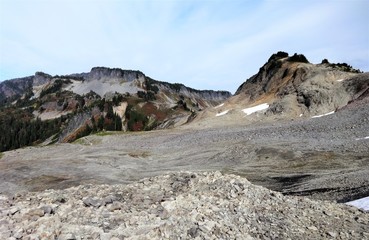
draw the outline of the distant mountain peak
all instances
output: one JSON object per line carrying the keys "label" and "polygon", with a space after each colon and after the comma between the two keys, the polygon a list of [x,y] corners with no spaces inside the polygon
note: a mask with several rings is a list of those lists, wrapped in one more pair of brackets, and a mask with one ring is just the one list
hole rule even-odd
{"label": "distant mountain peak", "polygon": [[[326,59],[317,64],[310,63],[306,57],[302,54],[297,53],[290,55],[286,52],[280,51],[271,55],[266,63],[261,67],[257,73],[249,78],[243,83],[239,87],[234,95],[223,104],[209,110],[201,116],[217,119],[213,122],[218,125],[218,119],[225,119],[225,121],[237,121],[248,122],[263,121],[281,119],[286,120],[304,118],[314,116],[326,116],[326,114],[338,111],[349,104],[353,106],[359,105],[368,100],[369,84],[369,73],[363,73],[346,63],[331,63]],[[251,109],[258,109],[263,107],[263,110],[257,111],[253,114],[244,114]]]}
{"label": "distant mountain peak", "polygon": [[[360,71],[352,68],[351,66],[345,63],[337,63],[339,64],[329,63],[327,59],[320,64],[311,64],[308,60],[303,54],[299,54],[295,53],[291,56],[286,52],[280,51],[279,52],[272,54],[266,63],[260,68],[258,73],[246,80],[237,90],[235,94],[236,95],[243,93],[250,94],[251,97],[268,92],[268,90],[272,90],[271,86],[276,84],[280,84],[282,79],[286,83],[286,77],[290,75],[290,78],[297,79],[295,78],[303,79],[307,77],[303,74],[310,72],[314,69],[321,72],[328,72],[334,70],[338,70],[335,74],[339,72],[356,73],[360,73]],[[262,91],[255,91],[249,84],[258,84]],[[308,64],[310,65],[303,65]]]}
{"label": "distant mountain peak", "polygon": [[[43,72],[36,72],[34,76],[10,80],[0,83],[0,107],[4,113],[0,112],[0,132],[4,133],[4,139],[0,139],[0,151],[21,147],[45,140],[54,135],[51,141],[70,142],[78,138],[95,132],[115,130],[136,131],[167,128],[183,125],[192,120],[197,113],[208,107],[216,106],[230,97],[231,93],[225,91],[197,90],[184,85],[158,81],[146,76],[140,71],[103,67],[93,67],[89,73],[78,73],[59,76],[52,76]],[[42,129],[42,132],[35,132],[35,129]]]}

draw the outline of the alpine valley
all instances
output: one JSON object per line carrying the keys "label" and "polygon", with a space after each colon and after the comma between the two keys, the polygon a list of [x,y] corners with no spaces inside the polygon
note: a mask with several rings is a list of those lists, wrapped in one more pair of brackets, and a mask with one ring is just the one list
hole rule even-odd
{"label": "alpine valley", "polygon": [[53,76],[38,71],[34,76],[0,82],[0,144],[0,239],[254,239],[369,239],[369,73],[364,73],[346,63],[331,63],[326,58],[314,65],[303,55],[277,52],[252,76],[241,83],[234,95],[224,91],[196,90],[183,85],[157,81],[137,71],[96,67],[87,73]]}

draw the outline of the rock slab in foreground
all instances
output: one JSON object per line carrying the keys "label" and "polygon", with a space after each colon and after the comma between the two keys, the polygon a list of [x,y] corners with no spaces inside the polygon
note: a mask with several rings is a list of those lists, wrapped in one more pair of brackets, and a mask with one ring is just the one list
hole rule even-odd
{"label": "rock slab in foreground", "polygon": [[62,190],[47,190],[43,192],[19,194],[11,198],[0,196],[0,239],[193,239],[353,239],[369,239],[369,214],[348,206],[328,202],[314,201],[300,197],[289,197],[252,184],[242,177],[231,175],[223,175],[219,172],[203,173],[181,172],[172,174],[145,179],[129,185],[116,185],[80,186]]}

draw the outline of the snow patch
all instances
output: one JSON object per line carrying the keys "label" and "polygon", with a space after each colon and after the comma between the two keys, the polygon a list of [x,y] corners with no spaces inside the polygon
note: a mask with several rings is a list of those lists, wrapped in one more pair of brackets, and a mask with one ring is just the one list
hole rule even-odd
{"label": "snow patch", "polygon": [[335,80],[338,82],[341,82],[345,79],[337,79],[339,80]]}
{"label": "snow patch", "polygon": [[310,118],[317,118],[325,116],[330,115],[336,112],[334,111],[330,112],[325,114],[313,116]]}
{"label": "snow patch", "polygon": [[302,112],[299,116],[300,117],[304,116],[303,115]]}
{"label": "snow patch", "polygon": [[221,104],[216,106],[213,108],[218,108],[223,106],[225,104],[223,103]]}
{"label": "snow patch", "polygon": [[356,138],[356,140],[362,140],[369,139],[369,136],[361,138]]}
{"label": "snow patch", "polygon": [[229,111],[230,110],[227,110],[220,113],[217,113],[216,115],[217,117],[220,116],[227,114]]}
{"label": "snow patch", "polygon": [[345,203],[348,205],[349,205],[362,209],[366,211],[369,211],[369,197],[366,197],[352,201]]}
{"label": "snow patch", "polygon": [[249,115],[258,111],[264,110],[268,108],[269,108],[269,104],[268,103],[264,103],[253,107],[243,109],[242,111],[247,115]]}

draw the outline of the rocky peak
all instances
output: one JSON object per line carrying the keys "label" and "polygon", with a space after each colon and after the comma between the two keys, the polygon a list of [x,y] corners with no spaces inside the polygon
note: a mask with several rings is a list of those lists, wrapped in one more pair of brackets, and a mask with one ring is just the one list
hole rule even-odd
{"label": "rocky peak", "polygon": [[14,100],[18,97],[21,97],[25,92],[29,91],[32,87],[32,82],[34,78],[34,76],[31,76],[27,77],[19,78],[3,81],[5,82],[0,82],[0,102],[1,104],[5,102],[10,102]]}
{"label": "rocky peak", "polygon": [[44,84],[50,81],[53,77],[50,75],[43,72],[36,72],[33,78],[33,86],[39,86]]}
{"label": "rocky peak", "polygon": [[118,79],[123,80],[130,82],[136,79],[142,78],[145,76],[142,72],[138,71],[130,70],[123,70],[119,68],[96,67],[93,67],[87,76],[87,80],[91,81],[94,80],[114,79]]}
{"label": "rocky peak", "polygon": [[[356,80],[355,76],[361,75],[360,70],[353,69],[350,65],[343,63],[334,64],[325,59],[319,64],[311,64],[304,55],[296,53],[290,57],[287,52],[279,52],[272,55],[265,64],[261,67],[257,73],[245,81],[237,90],[234,97],[228,101],[242,103],[243,106],[251,105],[256,105],[260,103],[269,103],[269,107],[264,116],[274,116],[279,115],[280,118],[293,118],[297,116],[314,116],[336,111],[344,106],[358,95],[360,89],[366,89],[366,85],[362,82]],[[351,85],[356,86],[354,91],[347,85]],[[366,74],[361,77],[367,79]]]}
{"label": "rocky peak", "polygon": [[276,53],[271,55],[272,56],[268,59],[268,63],[269,62],[277,60],[288,57],[290,55],[286,52],[280,51]]}
{"label": "rocky peak", "polygon": [[258,73],[253,76],[245,81],[236,91],[235,95],[244,94],[249,95],[251,100],[256,98],[261,95],[266,94],[273,94],[282,89],[282,86],[291,80],[295,80],[294,85],[299,84],[306,79],[306,75],[312,68],[313,64],[310,64],[306,57],[302,54],[295,54],[290,57],[288,53],[280,51],[280,52],[273,54],[264,65],[260,68]]}

